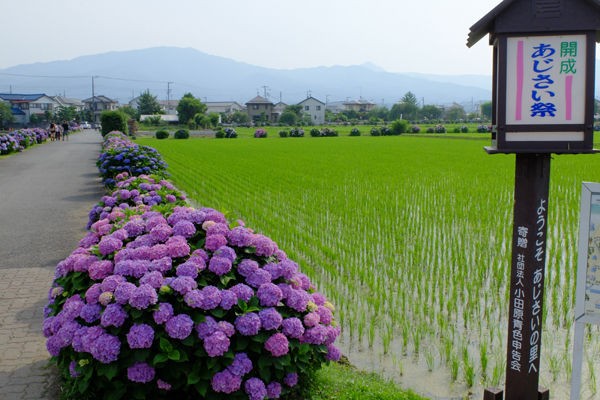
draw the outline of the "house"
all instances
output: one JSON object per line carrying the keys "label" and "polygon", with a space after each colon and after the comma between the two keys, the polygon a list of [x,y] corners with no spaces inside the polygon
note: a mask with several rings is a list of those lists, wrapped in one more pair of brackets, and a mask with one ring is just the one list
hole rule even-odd
{"label": "house", "polygon": [[285,110],[288,105],[285,103],[281,101],[276,104],[275,104],[273,108],[273,112],[275,119],[275,121],[279,121],[279,119],[281,116],[281,115]]}
{"label": "house", "polygon": [[249,116],[251,121],[258,122],[256,121],[272,122],[276,122],[275,116],[273,112],[274,106],[272,102],[265,98],[260,96],[256,96],[256,97],[246,103],[247,112]]}
{"label": "house", "polygon": [[85,107],[82,101],[78,99],[64,97],[62,96],[52,96],[52,99],[57,103],[57,107],[72,107],[78,112],[82,111]]}
{"label": "house", "polygon": [[234,101],[224,101],[222,102],[203,102],[207,107],[206,114],[213,113],[229,115],[235,113],[233,112],[238,112],[245,111],[244,107],[238,103]]}
{"label": "house", "polygon": [[0,93],[0,100],[7,102],[10,104],[15,123],[22,124],[24,125],[29,123],[34,119],[46,119],[47,113],[53,113],[58,104],[53,99],[53,98],[44,94],[24,94]]}
{"label": "house", "polygon": [[373,109],[376,105],[376,104],[364,99],[360,98],[359,100],[355,100],[347,101],[343,103],[345,111],[367,112]]}
{"label": "house", "polygon": [[103,111],[116,110],[118,106],[118,102],[107,97],[102,95],[98,95],[81,101],[85,104],[85,109],[89,110],[93,113],[92,122],[96,123],[100,122],[100,116]]}
{"label": "house", "polygon": [[325,103],[311,96],[297,104],[302,106],[302,112],[310,116],[311,122],[315,125],[320,125],[324,124],[325,120]]}

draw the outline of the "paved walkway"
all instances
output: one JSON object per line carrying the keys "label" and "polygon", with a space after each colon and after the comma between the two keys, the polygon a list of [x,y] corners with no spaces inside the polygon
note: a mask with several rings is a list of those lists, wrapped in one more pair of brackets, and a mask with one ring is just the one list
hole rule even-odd
{"label": "paved walkway", "polygon": [[43,312],[56,264],[76,248],[79,240],[84,236],[89,211],[104,193],[95,164],[100,148],[101,136],[97,131],[88,130],[71,135],[69,141],[51,142],[36,146],[21,153],[0,157],[0,400],[57,400],[56,369],[48,365],[49,355],[45,347],[45,339],[41,331]]}

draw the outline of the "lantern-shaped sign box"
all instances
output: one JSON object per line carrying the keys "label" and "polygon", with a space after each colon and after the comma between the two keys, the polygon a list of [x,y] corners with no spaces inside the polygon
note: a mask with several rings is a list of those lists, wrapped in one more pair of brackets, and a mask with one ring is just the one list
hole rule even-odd
{"label": "lantern-shaped sign box", "polygon": [[471,27],[467,45],[471,46],[489,32],[493,52],[493,80],[492,145],[485,149],[491,153],[594,153],[593,146],[594,84],[595,74],[595,44],[600,23],[600,3],[593,0],[505,0]]}

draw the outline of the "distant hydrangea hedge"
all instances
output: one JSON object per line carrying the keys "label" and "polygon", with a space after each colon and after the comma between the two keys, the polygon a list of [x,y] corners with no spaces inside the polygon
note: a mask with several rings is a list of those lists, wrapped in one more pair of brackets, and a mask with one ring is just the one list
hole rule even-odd
{"label": "distant hydrangea hedge", "polygon": [[9,132],[5,134],[0,134],[0,156],[14,152],[19,152],[33,145],[42,143],[46,141],[48,137],[48,134],[46,130],[39,128],[33,128],[29,129],[21,129]]}
{"label": "distant hydrangea hedge", "polygon": [[[195,209],[181,203],[185,200],[169,182],[146,176],[133,177],[123,174],[115,177],[117,189],[109,196],[104,196],[98,210],[90,213],[89,231],[72,254],[57,265],[43,324],[47,348],[63,376],[64,398],[81,399],[209,398],[214,399],[281,399],[299,387],[304,379],[326,362],[341,358],[334,343],[340,332],[333,315],[333,307],[300,270],[271,239],[250,229],[240,222],[232,224],[218,211],[208,208]],[[162,191],[169,191],[176,201],[151,202],[143,201]]]}
{"label": "distant hydrangea hedge", "polygon": [[155,175],[166,177],[167,164],[162,159],[161,155],[154,149],[150,147],[137,145],[129,140],[123,133],[114,131],[106,135],[103,145],[103,151],[99,157],[97,163],[104,185],[110,188],[114,187],[116,183],[115,177],[123,172],[127,172],[130,176],[147,175]]}

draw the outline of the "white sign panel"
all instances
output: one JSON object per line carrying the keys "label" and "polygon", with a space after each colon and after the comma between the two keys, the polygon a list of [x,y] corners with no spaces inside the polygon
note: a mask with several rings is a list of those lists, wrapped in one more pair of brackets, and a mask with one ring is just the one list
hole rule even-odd
{"label": "white sign panel", "polygon": [[[507,74],[506,121],[507,125],[569,124],[583,124],[585,107],[586,51],[586,35],[562,35],[560,36],[528,36],[507,38]],[[583,133],[569,132],[564,135],[578,134],[577,138],[570,137],[563,140],[583,140]],[[556,138],[541,140],[558,140]]]}

